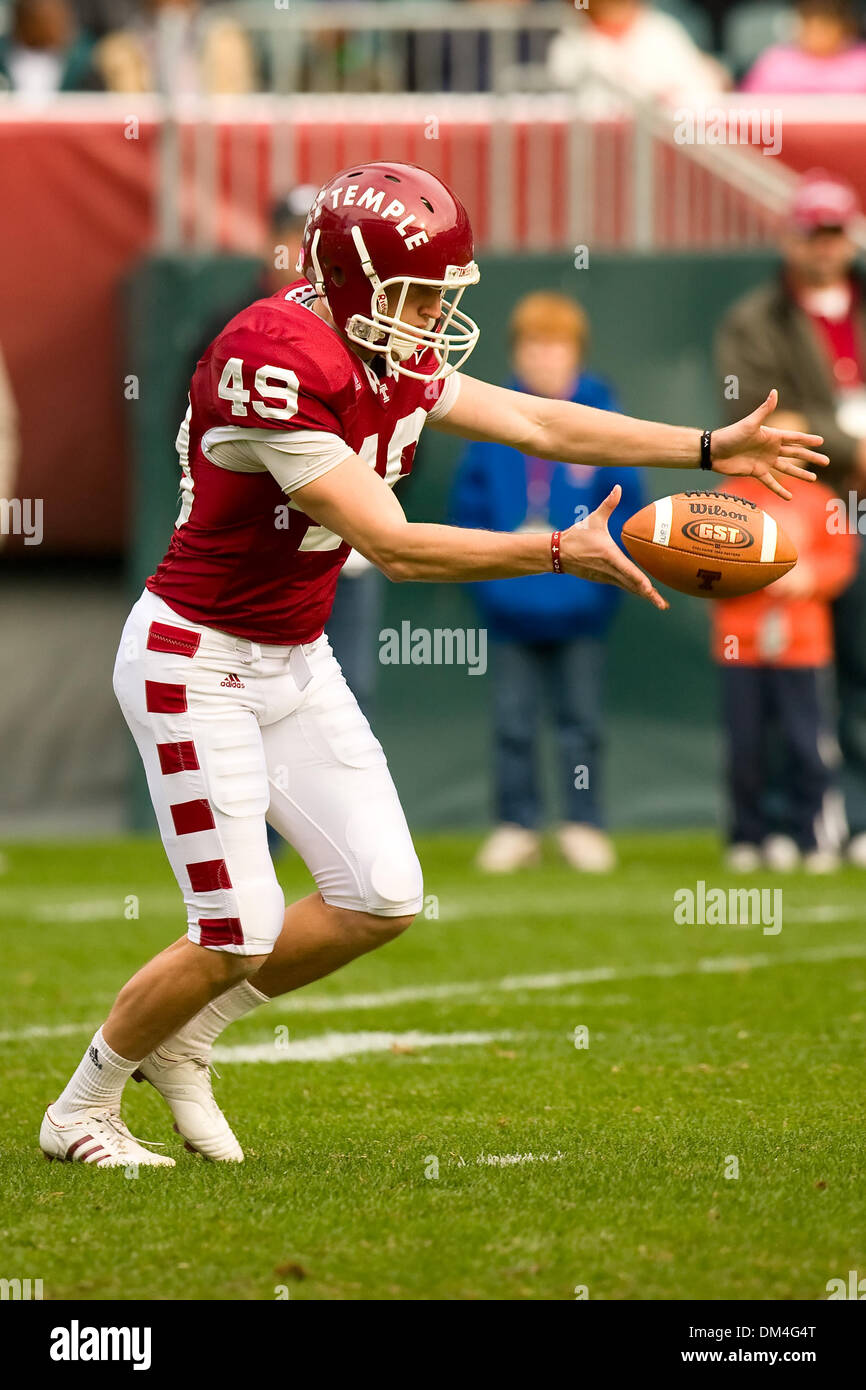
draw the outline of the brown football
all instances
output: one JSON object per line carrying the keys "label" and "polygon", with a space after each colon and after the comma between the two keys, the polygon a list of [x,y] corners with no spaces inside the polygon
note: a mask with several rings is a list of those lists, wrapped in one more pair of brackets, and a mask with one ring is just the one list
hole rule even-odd
{"label": "brown football", "polygon": [[724,492],[693,491],[658,499],[631,517],[622,528],[622,540],[631,557],[657,580],[681,592],[705,598],[729,597],[749,593],[770,584],[791,569],[797,560],[796,549],[777,522],[755,503]]}

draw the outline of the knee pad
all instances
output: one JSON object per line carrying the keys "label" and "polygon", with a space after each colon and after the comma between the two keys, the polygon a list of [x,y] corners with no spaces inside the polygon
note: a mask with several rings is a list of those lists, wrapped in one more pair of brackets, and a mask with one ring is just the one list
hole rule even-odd
{"label": "knee pad", "polygon": [[391,917],[414,916],[423,906],[423,880],[421,866],[413,849],[412,854],[397,858],[384,851],[375,859],[370,867],[370,878],[366,909],[370,914]]}
{"label": "knee pad", "polygon": [[402,814],[395,814],[389,802],[381,807],[375,805],[353,810],[346,828],[346,844],[355,857],[360,879],[360,893],[357,901],[344,904],[369,913],[386,917],[413,915],[423,906],[423,879],[421,867]]}
{"label": "knee pad", "polygon": [[189,938],[199,944],[214,949],[245,955],[266,955],[271,953],[282,928],[285,910],[284,892],[273,876],[245,879],[228,890],[230,901],[221,916],[211,918],[197,906],[189,911]]}
{"label": "knee pad", "polygon": [[235,890],[245,945],[259,947],[250,954],[266,954],[272,950],[281,932],[285,913],[285,897],[281,887],[274,877],[244,881]]}

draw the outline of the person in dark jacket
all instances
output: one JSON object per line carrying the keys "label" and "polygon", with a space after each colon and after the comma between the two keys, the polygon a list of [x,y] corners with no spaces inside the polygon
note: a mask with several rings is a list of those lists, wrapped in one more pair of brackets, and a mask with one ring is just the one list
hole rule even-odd
{"label": "person in dark jacket", "polygon": [[[832,832],[840,840],[847,834],[847,858],[856,865],[866,868],[866,517],[861,515],[866,488],[866,282],[856,267],[857,248],[851,234],[858,212],[857,195],[849,185],[821,169],[805,173],[796,189],[781,244],[783,262],[778,275],[734,304],[721,324],[717,338],[717,361],[732,419],[752,409],[775,385],[782,408],[768,424],[821,433],[830,465],[820,476],[839,496],[838,508],[859,536],[859,563],[853,583],[834,602],[834,616],[839,744],[843,759],[841,782],[848,825]],[[835,807],[828,805],[828,817],[835,820]]]}
{"label": "person in dark jacket", "polygon": [[[556,837],[561,852],[574,869],[607,872],[616,864],[612,843],[602,827],[602,678],[605,641],[620,595],[615,589],[572,576],[551,573],[515,579],[485,581],[469,586],[491,639],[493,672],[494,780],[497,826],[480,851],[478,865],[487,872],[508,872],[539,861],[542,808],[538,785],[536,737],[539,713],[547,707],[555,726],[562,818]],[[592,512],[619,482],[623,498],[610,520],[610,532],[618,542],[623,521],[642,506],[641,480],[635,469],[579,467],[528,457],[507,446],[477,442],[469,448],[456,477],[451,510],[455,524],[504,531],[562,529]],[[567,399],[600,409],[618,409],[611,387],[582,368],[589,333],[585,314],[575,302],[559,293],[537,292],[518,302],[510,323],[514,387],[536,395]]]}

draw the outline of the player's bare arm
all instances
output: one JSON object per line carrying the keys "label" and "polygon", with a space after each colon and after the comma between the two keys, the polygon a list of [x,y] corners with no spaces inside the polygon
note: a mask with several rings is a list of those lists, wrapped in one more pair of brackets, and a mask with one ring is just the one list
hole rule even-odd
{"label": "player's bare arm", "polygon": [[[501,533],[408,521],[396,496],[380,476],[354,455],[293,494],[293,500],[308,516],[342,537],[394,581],[473,581],[507,578],[551,571],[552,563],[549,535]],[[619,586],[649,600],[662,610],[669,606],[644,574],[625,556],[609,535],[606,522],[621,496],[617,486],[598,510],[561,534],[560,558],[564,572]]]}
{"label": "player's bare arm", "polygon": [[[493,385],[461,374],[461,391],[451,411],[430,427],[474,440],[486,440],[510,445],[529,455],[578,464],[688,468],[699,467],[701,430],[646,421],[565,401],[533,396]],[[732,425],[712,431],[712,470],[731,476],[755,475],[772,491],[789,501],[790,494],[776,474],[814,480],[816,475],[803,465],[825,466],[829,459],[816,451],[823,437],[791,429],[775,429],[763,423],[777,407],[778,395],[775,389],[753,413]]]}

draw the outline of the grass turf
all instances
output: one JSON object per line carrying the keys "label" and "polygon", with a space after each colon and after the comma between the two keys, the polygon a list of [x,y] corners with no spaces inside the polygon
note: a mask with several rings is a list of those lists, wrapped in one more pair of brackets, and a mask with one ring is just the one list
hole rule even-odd
{"label": "grass turf", "polygon": [[[474,841],[456,837],[422,840],[428,911],[402,939],[323,982],[234,1024],[225,1044],[272,1043],[287,1026],[291,1042],[335,1032],[487,1033],[489,1043],[406,1046],[334,1061],[224,1062],[216,1091],[248,1154],[242,1167],[208,1165],[183,1151],[160,1099],[149,1087],[128,1085],[123,1106],[134,1133],[166,1141],[178,1167],[138,1175],[42,1162],[36,1141],[44,1105],[57,1095],[124,978],[179,933],[182,905],[159,843],[148,841],[7,847],[0,889],[7,985],[2,1038],[2,1277],[42,1278],[46,1299],[572,1299],[581,1285],[592,1299],[822,1299],[829,1279],[866,1269],[862,1069],[866,960],[861,921],[863,878],[851,870],[828,879],[758,876],[749,883],[783,888],[783,929],[771,936],[757,926],[682,926],[674,920],[673,895],[680,887],[731,886],[709,836],[620,836],[621,868],[609,879],[576,877],[555,860],[506,880],[481,880],[470,867]],[[289,897],[309,891],[307,872],[290,856],[279,868]],[[587,1029],[587,1047],[575,1047],[576,1027]]]}

